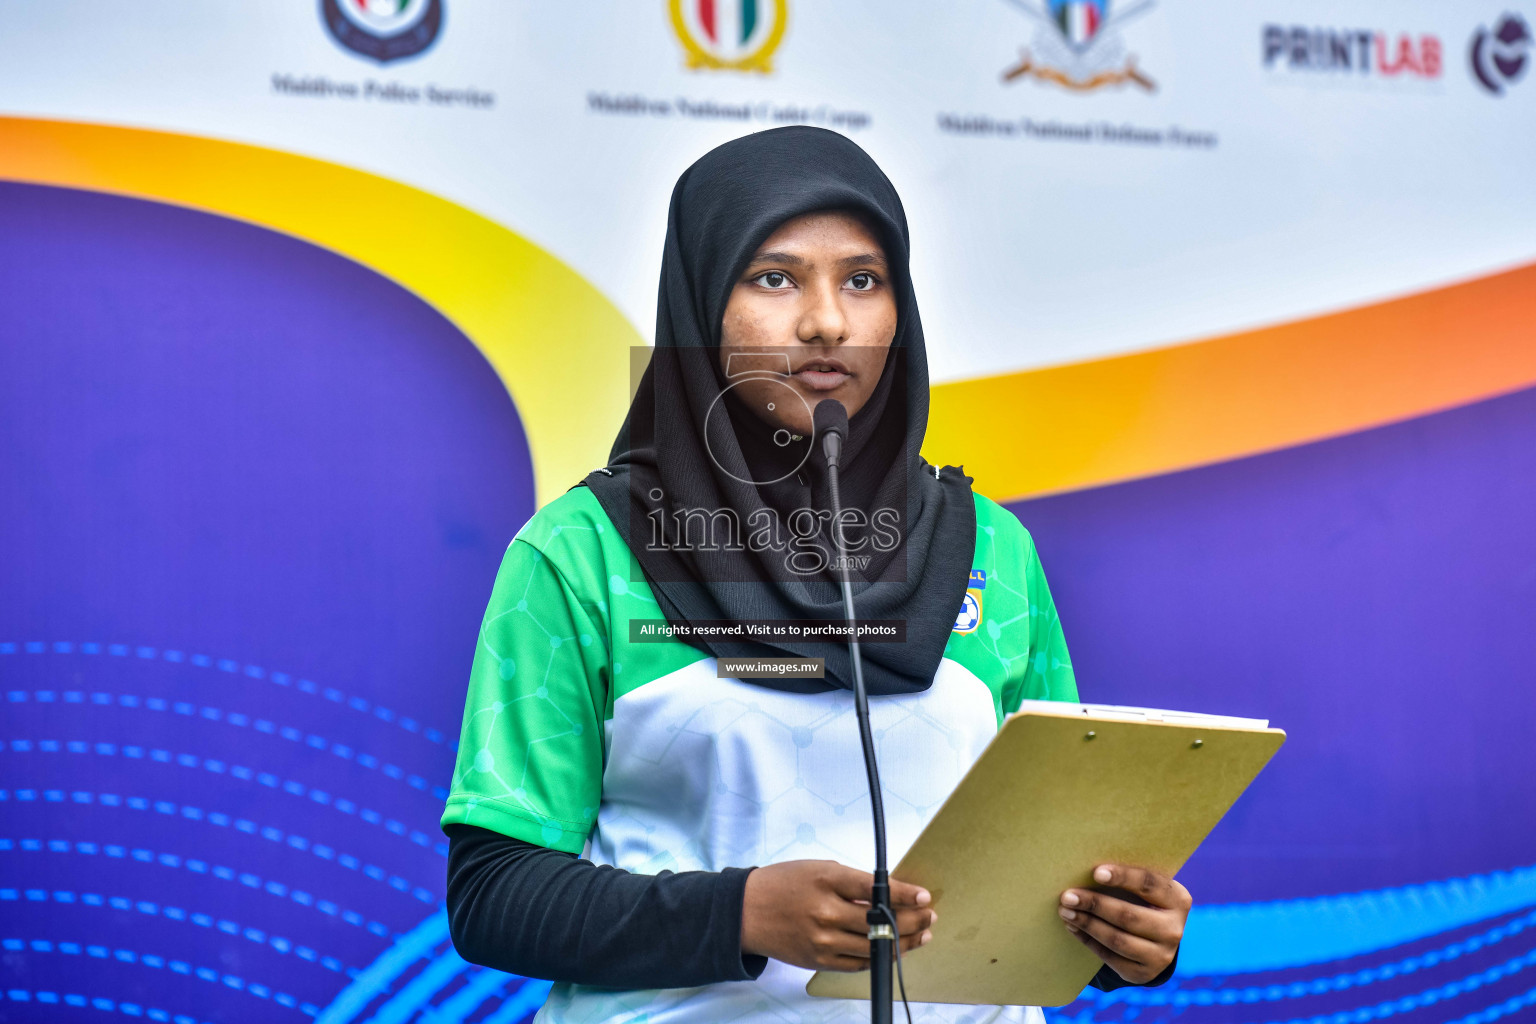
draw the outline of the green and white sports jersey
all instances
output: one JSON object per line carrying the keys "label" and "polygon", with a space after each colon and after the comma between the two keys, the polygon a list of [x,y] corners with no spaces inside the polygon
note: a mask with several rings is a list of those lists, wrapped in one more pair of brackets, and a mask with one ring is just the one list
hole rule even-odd
{"label": "green and white sports jersey", "polygon": [[[870,807],[852,697],[846,690],[801,695],[716,676],[716,659],[681,642],[630,643],[628,622],[663,617],[648,584],[630,581],[631,552],[591,491],[578,486],[538,512],[513,540],[504,557],[478,639],[451,793],[441,822],[470,824],[639,873],[748,867],[798,859],[832,859],[867,871],[872,868]],[[1024,699],[1077,700],[1075,681],[1058,619],[1031,537],[1011,512],[977,495],[977,533],[972,580],[931,688],[917,694],[871,697],[871,718],[881,768],[891,862],[897,861],[989,742],[1004,717]],[[813,999],[803,991],[810,972],[772,960],[758,981],[664,990],[621,991],[557,984],[537,1020],[551,1022],[863,1021],[869,1013],[866,1002]],[[937,1022],[1043,1021],[1039,1009],[913,1004],[914,1019]]]}

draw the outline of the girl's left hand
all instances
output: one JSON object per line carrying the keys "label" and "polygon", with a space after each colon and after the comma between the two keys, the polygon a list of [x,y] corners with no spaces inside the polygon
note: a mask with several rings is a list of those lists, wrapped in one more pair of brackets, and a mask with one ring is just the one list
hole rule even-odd
{"label": "girl's left hand", "polygon": [[1126,981],[1141,985],[1156,978],[1175,958],[1192,901],[1189,891],[1174,878],[1147,869],[1112,864],[1096,867],[1093,880],[1101,885],[1120,891],[1118,895],[1096,890],[1076,888],[1063,892],[1058,910],[1069,931]]}

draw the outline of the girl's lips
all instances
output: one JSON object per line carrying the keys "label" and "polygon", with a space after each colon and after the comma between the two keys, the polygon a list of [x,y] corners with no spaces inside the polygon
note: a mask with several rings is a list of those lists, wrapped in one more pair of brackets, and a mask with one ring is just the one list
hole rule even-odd
{"label": "girl's lips", "polygon": [[802,382],[811,390],[820,392],[834,390],[852,377],[850,373],[833,370],[802,369],[791,375],[796,379]]}

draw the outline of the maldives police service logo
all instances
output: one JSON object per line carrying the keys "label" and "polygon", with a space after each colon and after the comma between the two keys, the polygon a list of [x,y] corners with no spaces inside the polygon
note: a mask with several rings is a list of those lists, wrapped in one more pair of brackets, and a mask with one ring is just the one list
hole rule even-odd
{"label": "maldives police service logo", "polygon": [[982,616],[981,594],[975,590],[967,590],[952,630],[955,634],[972,634],[979,626]]}
{"label": "maldives police service logo", "polygon": [[1501,96],[1507,87],[1515,83],[1524,75],[1531,60],[1532,32],[1519,14],[1505,13],[1491,30],[1481,26],[1474,34],[1470,50],[1471,69],[1476,80],[1484,89],[1495,96]]}
{"label": "maldives police service logo", "polygon": [[1156,90],[1155,82],[1137,67],[1134,55],[1128,54],[1120,31],[1126,23],[1153,7],[1153,0],[1134,0],[1127,4],[1109,0],[1011,0],[1012,4],[1032,18],[1038,25],[1031,47],[1021,50],[1020,62],[1002,72],[1003,81],[1010,82],[1027,77],[1074,91],[1087,92],[1110,86],[1133,84],[1148,92]]}
{"label": "maldives police service logo", "polygon": [[431,47],[442,30],[444,0],[321,0],[320,6],[323,23],[337,43],[348,50],[382,65],[419,55]]}
{"label": "maldives police service logo", "polygon": [[669,0],[672,27],[684,50],[686,66],[691,69],[734,70],[767,73],[772,71],[772,56],[782,40],[787,26],[788,0]]}

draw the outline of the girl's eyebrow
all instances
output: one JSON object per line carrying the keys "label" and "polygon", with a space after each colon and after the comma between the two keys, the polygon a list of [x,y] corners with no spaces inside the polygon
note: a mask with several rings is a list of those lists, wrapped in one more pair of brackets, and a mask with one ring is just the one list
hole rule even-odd
{"label": "girl's eyebrow", "polygon": [[[748,267],[769,263],[785,265],[803,266],[808,265],[808,261],[793,253],[778,251],[768,251],[755,254],[749,262]],[[843,258],[837,261],[838,266],[871,266],[884,267],[888,264],[884,256],[876,252],[868,252]]]}
{"label": "girl's eyebrow", "polygon": [[750,261],[748,267],[764,263],[775,263],[802,266],[807,264],[806,260],[796,254],[780,251],[766,251],[755,254]]}

